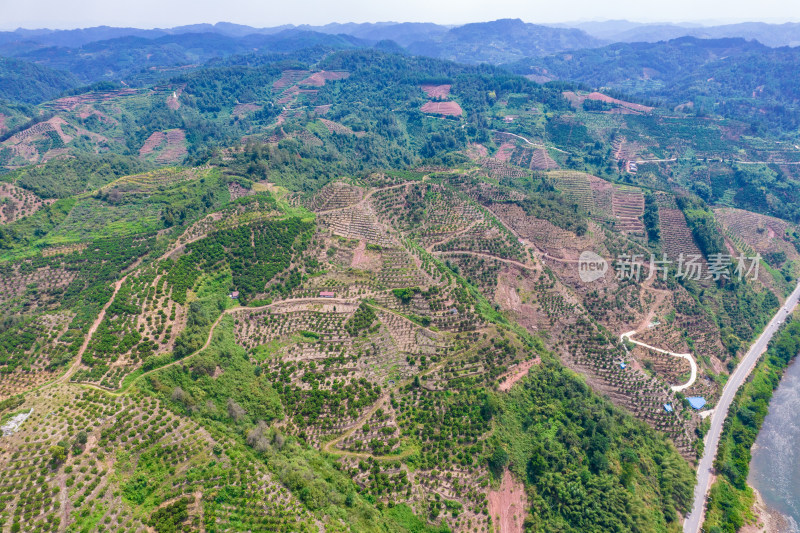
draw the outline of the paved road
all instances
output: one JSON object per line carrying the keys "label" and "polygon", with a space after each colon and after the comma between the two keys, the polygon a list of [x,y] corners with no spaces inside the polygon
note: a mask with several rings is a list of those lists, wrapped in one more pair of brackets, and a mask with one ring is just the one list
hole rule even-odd
{"label": "paved road", "polygon": [[691,512],[685,520],[683,529],[684,533],[700,533],[705,511],[706,496],[709,489],[712,466],[717,453],[722,427],[730,406],[738,389],[743,383],[755,366],[760,356],[765,351],[770,340],[788,315],[792,312],[797,305],[800,298],[800,283],[769,323],[742,360],[726,384],[711,419],[711,425],[705,440],[704,454],[699,463],[697,474],[697,485],[695,486],[693,507]]}

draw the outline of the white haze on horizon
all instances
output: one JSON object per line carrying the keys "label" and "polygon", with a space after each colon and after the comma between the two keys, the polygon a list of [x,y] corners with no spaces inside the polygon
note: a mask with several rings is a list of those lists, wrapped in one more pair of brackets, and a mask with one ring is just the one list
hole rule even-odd
{"label": "white haze on horizon", "polygon": [[163,28],[192,24],[222,21],[258,27],[268,27],[289,24],[322,25],[333,22],[373,22],[377,21],[422,22],[456,25],[507,18],[519,18],[532,23],[551,24],[575,21],[631,20],[646,23],[688,23],[706,25],[753,21],[777,23],[800,21],[800,2],[783,0],[645,0],[613,0],[605,2],[594,0],[574,0],[567,5],[558,2],[535,0],[496,0],[490,3],[480,0],[461,0],[457,2],[432,2],[420,0],[407,0],[395,3],[360,0],[340,0],[336,2],[321,0],[296,0],[292,2],[267,2],[256,0],[138,0],[134,2],[111,0],[0,0],[0,29],[35,28],[68,29],[105,25],[122,27]]}

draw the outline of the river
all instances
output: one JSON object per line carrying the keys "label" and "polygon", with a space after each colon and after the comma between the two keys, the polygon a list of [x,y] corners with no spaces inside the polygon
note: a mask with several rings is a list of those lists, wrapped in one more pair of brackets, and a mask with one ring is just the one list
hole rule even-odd
{"label": "river", "polygon": [[800,454],[800,375],[800,360],[795,360],[786,371],[770,402],[769,412],[764,421],[752,451],[752,457],[748,482],[760,492],[765,504],[772,509],[784,515],[791,525],[790,533],[800,533]]}

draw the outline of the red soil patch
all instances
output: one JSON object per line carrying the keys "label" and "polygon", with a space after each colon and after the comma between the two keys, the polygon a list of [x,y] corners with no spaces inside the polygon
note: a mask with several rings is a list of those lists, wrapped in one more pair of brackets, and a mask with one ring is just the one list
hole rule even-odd
{"label": "red soil patch", "polygon": [[78,113],[79,118],[83,119],[87,119],[88,118],[92,115],[94,114],[94,109],[87,105],[83,105],[85,106],[81,106],[80,110]]}
{"label": "red soil patch", "polygon": [[567,91],[561,94],[569,101],[572,106],[577,108],[582,104],[586,97],[582,97],[571,91]]}
{"label": "red soil patch", "polygon": [[504,142],[499,146],[494,158],[504,162],[508,162],[511,157],[515,147],[512,143]]}
{"label": "red soil patch", "polygon": [[162,132],[155,132],[151,134],[140,149],[139,154],[141,158],[153,152],[157,148],[161,146],[166,139],[166,134]]}
{"label": "red soil patch", "polygon": [[463,110],[458,103],[451,101],[445,101],[443,102],[428,102],[422,106],[421,111],[424,113],[438,114],[443,115],[456,116],[460,116],[463,114]]}
{"label": "red soil patch", "polygon": [[[613,98],[599,92],[593,92],[587,95],[579,95],[573,92],[569,91],[562,94],[567,98],[574,107],[579,107],[586,99],[600,101],[619,106],[631,112],[647,113],[653,111],[654,108]],[[626,111],[616,110],[615,113],[624,113]]]}
{"label": "red soil patch", "polygon": [[600,101],[621,106],[635,111],[646,112],[651,112],[654,108],[638,104],[628,102],[616,99],[598,92],[594,92],[587,95],[587,99]]}
{"label": "red soil patch", "polygon": [[302,85],[306,85],[318,87],[321,87],[325,85],[326,81],[331,81],[343,79],[349,77],[350,73],[345,71],[336,72],[334,71],[321,71],[313,73],[313,74],[300,82]]}
{"label": "red soil patch", "polygon": [[451,88],[451,84],[444,84],[442,85],[422,85],[421,88],[427,95],[430,99],[446,99],[448,96]]}
{"label": "red soil patch", "polygon": [[536,357],[534,359],[520,363],[507,372],[500,376],[500,378],[505,377],[505,380],[500,383],[498,387],[499,391],[504,392],[510,390],[513,385],[527,375],[529,370],[535,365],[541,362],[540,358]]}
{"label": "red soil patch", "polygon": [[476,160],[488,156],[488,149],[484,145],[476,143],[469,143],[467,150],[467,154],[470,159]]}
{"label": "red soil patch", "polygon": [[488,495],[489,505],[489,514],[495,525],[495,531],[499,533],[523,533],[523,520],[527,513],[527,500],[523,485],[512,477],[510,472],[505,470],[499,491],[490,491]]}
{"label": "red soil patch", "polygon": [[163,151],[156,157],[156,161],[160,163],[175,162],[180,162],[187,154],[187,150],[185,144],[185,132],[181,129],[175,129],[167,132],[166,137],[167,145]]}
{"label": "red soil patch", "polygon": [[537,149],[531,159],[530,169],[539,170],[552,170],[560,168],[558,164],[555,160],[553,160],[545,149]]}
{"label": "red soil patch", "polygon": [[88,105],[82,105],[78,113],[79,118],[86,119],[92,116],[95,116],[99,118],[99,120],[107,124],[114,125],[118,124],[118,121],[114,118],[106,114],[87,104]]}
{"label": "red soil patch", "polygon": [[73,110],[79,105],[106,101],[115,98],[133,95],[139,92],[135,89],[121,89],[114,91],[110,91],[99,93],[88,93],[80,95],[61,98],[44,105],[55,109],[66,110]]}
{"label": "red soil patch", "polygon": [[64,133],[61,128],[62,126],[68,124],[63,118],[59,117],[54,117],[47,121],[50,126],[59,136],[64,144],[69,143],[72,139],[72,137]]}
{"label": "red soil patch", "polygon": [[178,90],[173,92],[172,94],[167,97],[166,103],[167,107],[172,110],[176,110],[180,108],[180,104],[179,97],[182,90]]}
{"label": "red soil patch", "polygon": [[306,70],[287,70],[282,72],[282,76],[273,83],[273,90],[281,90],[292,85],[305,78],[311,73]]}
{"label": "red soil patch", "polygon": [[242,116],[262,109],[263,106],[258,105],[254,103],[246,103],[242,104],[237,104],[233,109],[232,115],[236,116]]}
{"label": "red soil patch", "polygon": [[[30,127],[17,133],[5,140],[2,144],[11,148],[15,155],[23,158],[32,163],[39,162],[44,154],[40,153],[35,141],[48,138],[50,132],[55,132],[64,144],[68,144],[73,138],[62,131],[62,126],[68,124],[63,118],[56,116],[46,121],[37,123]],[[57,155],[54,150],[50,150],[52,156]]]}
{"label": "red soil patch", "polygon": [[140,157],[144,157],[155,152],[159,152],[155,160],[159,163],[164,163],[179,162],[186,156],[187,152],[185,144],[185,132],[179,128],[165,132],[154,132],[145,142],[139,152]]}
{"label": "red soil patch", "polygon": [[355,268],[367,269],[369,267],[380,266],[380,254],[369,253],[366,249],[366,241],[362,239],[354,250],[354,251],[350,267]]}

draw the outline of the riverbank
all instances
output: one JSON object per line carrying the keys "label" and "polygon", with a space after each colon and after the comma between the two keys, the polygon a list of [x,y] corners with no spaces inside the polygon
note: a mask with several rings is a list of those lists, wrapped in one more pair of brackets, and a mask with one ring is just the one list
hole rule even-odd
{"label": "riverbank", "polygon": [[753,488],[753,492],[755,497],[755,502],[752,510],[756,523],[744,525],[739,533],[798,533],[797,526],[791,518],[787,517],[778,511],[770,507],[765,502],[761,494],[757,489]]}
{"label": "riverbank", "polygon": [[765,505],[787,517],[787,526],[780,531],[791,531],[798,532],[796,525],[800,520],[800,453],[797,445],[800,440],[800,421],[797,416],[800,405],[800,360],[796,359],[789,365],[771,399],[768,414],[765,418],[755,443],[751,450],[752,457],[748,482],[752,487],[760,492]]}
{"label": "riverbank", "polygon": [[[749,466],[749,450],[758,433],[757,427],[747,435],[748,444],[744,449],[748,458],[737,457],[734,463],[717,462],[724,456],[723,429],[730,430],[730,426],[735,424],[737,419],[738,402],[746,385],[757,365],[765,360],[762,356],[774,343],[773,336],[786,328],[786,320],[791,318],[800,301],[800,282],[798,284],[750,347],[731,375],[723,388],[722,393],[710,417],[710,423],[703,442],[703,452],[698,463],[695,488],[691,510],[683,522],[683,533],[699,533],[706,514],[707,502],[709,512],[713,511],[720,501],[724,504],[720,510],[725,529],[718,525],[719,531],[735,531],[743,525],[749,505],[743,509],[742,496],[748,496],[746,479]],[[720,464],[725,464],[726,470],[723,474],[735,483],[735,489],[726,489],[725,484],[715,481],[722,493],[709,496],[714,474],[720,471]],[[766,413],[769,400],[762,408],[763,413],[757,422],[759,426]],[[796,350],[785,358],[787,363],[796,355]],[[731,494],[735,490],[745,491],[738,495]],[[769,393],[778,385],[779,377]],[[754,420],[749,420],[746,425],[752,425]],[[709,520],[721,521],[718,517],[714,518]],[[800,330],[797,335],[800,344]],[[752,491],[749,496],[752,500]]]}
{"label": "riverbank", "polygon": [[[725,421],[718,452],[714,462],[714,468],[718,475],[711,489],[703,531],[742,531],[743,526],[755,527],[758,532],[759,517],[755,515],[759,506],[755,492],[747,483],[750,470],[751,450],[769,410],[770,401],[790,363],[800,350],[800,323],[795,316],[777,334],[769,346],[766,354],[760,359],[749,380],[738,390]],[[761,521],[776,516],[762,502]],[[784,528],[780,533],[787,533]]]}

